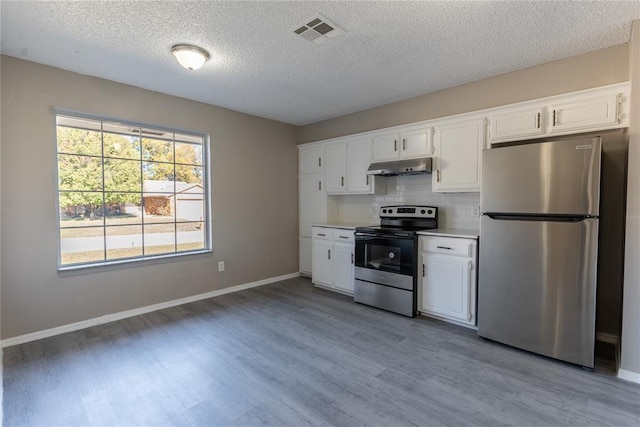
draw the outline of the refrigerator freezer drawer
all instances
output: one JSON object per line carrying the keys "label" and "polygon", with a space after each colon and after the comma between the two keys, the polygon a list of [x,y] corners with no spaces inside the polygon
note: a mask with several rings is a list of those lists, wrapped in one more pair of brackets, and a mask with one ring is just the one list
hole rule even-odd
{"label": "refrigerator freezer drawer", "polygon": [[589,367],[594,366],[596,284],[598,219],[587,219],[577,222],[498,220],[483,216],[481,220],[481,229],[478,294],[478,332],[480,336],[550,357]]}

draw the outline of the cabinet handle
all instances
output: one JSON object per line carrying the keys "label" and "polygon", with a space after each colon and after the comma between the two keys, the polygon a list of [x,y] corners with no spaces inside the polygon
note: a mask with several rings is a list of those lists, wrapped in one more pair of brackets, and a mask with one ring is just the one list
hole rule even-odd
{"label": "cabinet handle", "polygon": [[344,186],[344,178],[342,175],[341,180],[341,186]]}
{"label": "cabinet handle", "polygon": [[541,114],[539,111],[537,114],[537,128],[540,129],[541,127]]}
{"label": "cabinet handle", "polygon": [[318,160],[318,166],[321,167],[322,165],[321,161],[321,157],[319,157]]}
{"label": "cabinet handle", "polygon": [[[618,110],[616,111],[621,111],[621,106],[623,101],[623,97],[622,94],[618,94],[617,98],[618,102]],[[622,113],[618,113],[617,119],[618,123],[620,123],[622,119]]]}
{"label": "cabinet handle", "polygon": [[321,185],[321,181],[319,181],[318,189],[320,192],[322,188]]}
{"label": "cabinet handle", "polygon": [[326,234],[321,233],[317,233],[318,236],[321,236],[326,237]]}
{"label": "cabinet handle", "polygon": [[328,260],[332,259],[331,258],[331,250],[328,250]]}
{"label": "cabinet handle", "polygon": [[407,151],[406,150],[406,138],[403,138],[402,143],[403,141],[403,150]]}
{"label": "cabinet handle", "polygon": [[397,139],[394,139],[394,152],[397,151]]}
{"label": "cabinet handle", "polygon": [[436,172],[437,178],[437,182],[440,182],[440,171],[438,168]]}
{"label": "cabinet handle", "polygon": [[366,185],[369,185],[369,175],[366,175]]}
{"label": "cabinet handle", "polygon": [[553,110],[553,126],[556,126],[557,124],[557,115],[556,110]]}
{"label": "cabinet handle", "polygon": [[425,264],[422,264],[422,277],[425,277],[426,273],[426,269]]}
{"label": "cabinet handle", "polygon": [[339,238],[344,239],[349,239],[349,237],[347,236],[339,236]]}
{"label": "cabinet handle", "polygon": [[449,247],[441,246],[435,246],[439,249],[443,249],[450,250],[453,248]]}
{"label": "cabinet handle", "polygon": [[351,264],[354,264],[354,255],[352,252],[351,257]]}

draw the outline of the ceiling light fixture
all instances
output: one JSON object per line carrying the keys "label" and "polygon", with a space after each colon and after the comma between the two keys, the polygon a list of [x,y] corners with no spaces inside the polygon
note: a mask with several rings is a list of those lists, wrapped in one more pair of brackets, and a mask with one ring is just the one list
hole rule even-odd
{"label": "ceiling light fixture", "polygon": [[209,53],[205,50],[196,46],[185,44],[179,44],[172,47],[171,50],[179,63],[185,68],[191,71],[201,68],[205,62],[210,58]]}

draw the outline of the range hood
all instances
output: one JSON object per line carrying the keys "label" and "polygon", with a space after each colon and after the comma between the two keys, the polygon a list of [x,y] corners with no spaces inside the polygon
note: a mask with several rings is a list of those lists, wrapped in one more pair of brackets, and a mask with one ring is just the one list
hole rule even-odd
{"label": "range hood", "polygon": [[424,157],[426,158],[411,159],[392,161],[372,163],[368,169],[367,175],[389,176],[419,174],[432,173],[432,157]]}

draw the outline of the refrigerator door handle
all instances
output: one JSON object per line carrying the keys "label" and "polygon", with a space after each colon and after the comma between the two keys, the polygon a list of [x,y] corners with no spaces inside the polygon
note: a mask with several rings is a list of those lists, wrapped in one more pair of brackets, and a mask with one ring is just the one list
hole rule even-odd
{"label": "refrigerator door handle", "polygon": [[542,221],[565,222],[575,223],[580,222],[586,219],[597,219],[597,216],[585,215],[543,215],[521,214],[488,213],[484,213],[484,215],[494,220],[515,221]]}

